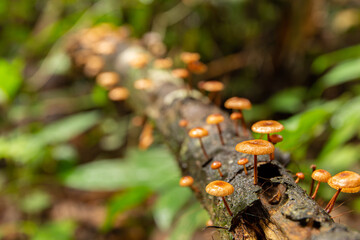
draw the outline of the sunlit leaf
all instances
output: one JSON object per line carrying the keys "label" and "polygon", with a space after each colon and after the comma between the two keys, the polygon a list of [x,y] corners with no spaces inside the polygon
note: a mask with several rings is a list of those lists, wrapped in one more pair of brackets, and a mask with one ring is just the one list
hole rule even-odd
{"label": "sunlit leaf", "polygon": [[9,62],[3,59],[0,59],[0,104],[7,102],[13,98],[21,85],[23,80],[22,73],[24,65],[22,61],[20,60],[15,60],[11,62]]}
{"label": "sunlit leaf", "polygon": [[37,190],[25,196],[25,198],[21,199],[21,207],[23,211],[30,214],[32,213],[36,213],[40,212],[50,206],[50,197],[46,192],[38,190]]}
{"label": "sunlit leaf", "polygon": [[50,240],[48,239],[57,240],[69,240],[73,239],[74,232],[76,228],[76,225],[71,221],[55,221],[57,222],[53,222],[47,223],[43,225],[37,230],[35,234],[31,239],[32,240]]}

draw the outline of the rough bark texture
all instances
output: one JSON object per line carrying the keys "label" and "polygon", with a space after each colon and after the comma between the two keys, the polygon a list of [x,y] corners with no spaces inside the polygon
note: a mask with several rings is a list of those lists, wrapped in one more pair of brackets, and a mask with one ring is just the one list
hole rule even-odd
{"label": "rough bark texture", "polygon": [[[198,91],[194,90],[189,94],[185,88],[182,80],[172,77],[169,71],[152,69],[151,62],[145,71],[132,69],[128,64],[130,56],[137,52],[145,51],[143,48],[128,41],[120,41],[117,46],[117,52],[111,55],[102,56],[106,63],[103,70],[110,70],[119,72],[122,77],[121,85],[125,85],[129,89],[131,96],[130,102],[136,111],[147,116],[156,122],[156,126],[176,158],[183,175],[191,175],[195,180],[195,185],[200,191],[195,193],[198,199],[209,213],[215,225],[220,227],[221,239],[340,239],[360,239],[360,234],[334,222],[328,214],[314,201],[308,196],[306,192],[295,183],[292,176],[285,167],[287,159],[282,157],[282,153],[276,152],[274,161],[268,162],[269,156],[258,156],[258,168],[259,180],[258,185],[253,185],[253,156],[242,154],[235,151],[235,144],[248,139],[243,136],[236,137],[233,124],[229,118],[229,114],[223,111],[214,105]],[[232,184],[236,191],[226,198],[233,213],[233,218],[228,214],[221,199],[208,195],[205,191],[205,187],[209,182],[221,179],[218,172],[211,169],[210,164],[214,160],[222,162],[223,180]],[[209,132],[209,136],[202,139],[211,159],[205,159],[198,140],[189,138],[186,131],[197,126],[205,127]],[[212,113],[221,113],[226,119],[221,125],[225,142],[225,147],[220,144],[218,133],[215,125],[206,125],[205,118]],[[133,86],[134,80],[146,76],[154,81],[154,87],[149,90],[136,90]],[[237,160],[242,157],[247,157],[250,161],[247,167],[249,174],[245,175],[243,167],[236,164]],[[73,58],[81,48],[80,43],[72,42],[71,54]],[[186,130],[177,124],[182,119],[189,120],[189,125]]]}

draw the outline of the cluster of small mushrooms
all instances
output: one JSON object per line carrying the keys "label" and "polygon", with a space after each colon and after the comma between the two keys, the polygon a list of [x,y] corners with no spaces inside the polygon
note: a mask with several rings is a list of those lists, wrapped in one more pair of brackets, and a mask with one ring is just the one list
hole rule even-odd
{"label": "cluster of small mushrooms", "polygon": [[[95,77],[98,85],[108,90],[108,97],[114,101],[124,101],[130,96],[127,88],[119,86],[120,76],[117,72],[105,71],[105,63],[102,56],[106,56],[115,53],[118,43],[129,37],[129,29],[122,27],[117,27],[107,24],[102,24],[95,27],[86,29],[74,36],[77,40],[72,42],[69,46],[75,65],[82,68],[87,77]],[[149,67],[169,71],[173,77],[183,79],[186,83],[189,92],[193,86],[192,80],[194,75],[201,75],[207,71],[207,66],[200,61],[199,53],[184,52],[179,56],[185,67],[172,69],[173,63],[172,58],[160,58],[166,51],[160,37],[156,35],[148,35],[144,44],[156,59],[152,60],[151,55],[146,52],[139,52],[131,56],[127,62],[130,67],[145,71]],[[257,139],[240,142],[235,146],[235,150],[246,154],[253,155],[254,171],[253,184],[258,184],[257,167],[257,155],[269,155],[270,162],[274,157],[275,145],[283,140],[283,136],[276,134],[284,129],[283,125],[273,120],[263,120],[252,125],[251,130],[254,132],[267,135],[267,140]],[[316,166],[312,165],[312,181],[309,194],[314,200],[321,182],[326,182],[337,191],[324,209],[329,213],[332,211],[337,197],[340,192],[353,193],[360,191],[360,175],[351,171],[343,171],[333,176],[325,170],[321,169],[316,170]],[[233,121],[236,135],[239,136],[239,120],[241,123],[243,136],[249,137],[244,117],[243,110],[251,109],[251,102],[246,98],[232,97],[225,102],[225,108],[233,110],[229,118]],[[232,213],[226,201],[225,197],[234,193],[234,187],[229,183],[219,179],[208,184],[205,189],[208,194],[222,198],[225,206],[232,217]],[[219,92],[224,89],[223,83],[218,81],[200,81],[197,85],[201,92],[208,95],[210,100],[218,104],[221,100]],[[225,119],[219,112],[208,116],[206,120],[207,124],[215,125],[218,131],[220,143],[225,145],[220,124]],[[198,138],[205,158],[210,159],[201,139],[209,134],[205,128],[197,127],[190,130],[187,134],[192,138]],[[140,91],[152,90],[153,84],[152,80],[145,76],[134,82],[133,87]],[[185,176],[180,179],[180,186],[189,187],[195,192],[201,191],[193,185],[194,179],[190,176]],[[243,166],[244,174],[248,174],[246,166],[249,162],[248,158],[240,158],[236,164]],[[211,165],[212,169],[217,170],[221,179],[224,175],[221,171],[221,162],[215,161]],[[185,127],[189,124],[184,118],[179,123],[180,127]],[[305,177],[303,173],[297,173],[296,183]],[[318,182],[313,194],[314,181]]]}

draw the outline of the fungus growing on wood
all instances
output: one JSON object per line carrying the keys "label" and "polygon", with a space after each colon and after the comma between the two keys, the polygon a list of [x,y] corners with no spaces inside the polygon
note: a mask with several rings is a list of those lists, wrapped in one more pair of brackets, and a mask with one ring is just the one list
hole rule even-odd
{"label": "fungus growing on wood", "polygon": [[192,62],[187,65],[187,67],[191,73],[198,74],[198,75],[202,74],[206,72],[208,68],[207,67],[204,63],[197,61],[193,62]]}
{"label": "fungus growing on wood", "polygon": [[200,145],[204,154],[205,158],[207,159],[209,158],[204,147],[203,143],[201,138],[207,136],[208,136],[208,131],[205,129],[201,127],[197,127],[192,129],[191,129],[188,134],[191,138],[198,138],[200,142]]}
{"label": "fungus growing on wood", "polygon": [[168,69],[172,67],[173,63],[173,62],[171,58],[164,58],[160,59],[156,59],[153,64],[155,68],[162,69]]}
{"label": "fungus growing on wood", "polygon": [[220,114],[216,113],[215,114],[211,114],[207,117],[206,122],[209,124],[215,124],[217,127],[220,139],[222,145],[224,145],[224,139],[223,141],[222,131],[220,125],[220,123],[224,121],[224,117]]}
{"label": "fungus growing on wood", "polygon": [[137,55],[132,58],[129,62],[129,65],[134,68],[137,69],[141,69],[145,67],[148,63],[150,58],[148,54],[144,53],[138,53]]}
{"label": "fungus growing on wood", "polygon": [[188,52],[184,52],[180,54],[180,58],[182,62],[183,61],[186,64],[200,60],[200,54],[198,53]]}
{"label": "fungus growing on wood", "polygon": [[335,175],[328,180],[328,182],[329,186],[337,190],[337,191],[331,199],[325,209],[328,213],[330,213],[335,204],[335,202],[340,192],[351,193],[355,193],[360,191],[360,175],[354,172],[350,171],[344,171]]}
{"label": "fungus growing on wood", "polygon": [[271,140],[269,141],[275,145],[278,143],[283,141],[283,139],[282,135],[278,134],[272,134],[274,135],[270,135],[269,139]]}
{"label": "fungus growing on wood", "polygon": [[181,119],[178,124],[180,127],[184,127],[184,128],[188,126],[188,121],[185,119]]}
{"label": "fungus growing on wood", "polygon": [[181,178],[179,182],[179,185],[182,187],[189,187],[195,192],[199,192],[199,190],[195,187],[193,186],[194,180],[191,176],[185,176],[181,177]]}
{"label": "fungus growing on wood", "polygon": [[[267,134],[267,138],[269,142],[271,142],[270,135],[270,133],[274,133],[282,131],[284,128],[284,126],[278,122],[273,120],[261,120],[263,121],[259,121],[253,124],[251,128],[253,132],[264,134]],[[273,160],[274,156],[272,154],[270,157],[270,160]]]}
{"label": "fungus growing on wood", "polygon": [[187,69],[183,68],[176,68],[178,69],[173,69],[171,72],[174,77],[179,78],[185,79],[189,77],[189,73]]}
{"label": "fungus growing on wood", "polygon": [[211,165],[211,168],[215,170],[218,170],[220,177],[223,177],[223,175],[220,169],[222,165],[222,163],[218,161],[214,161]]}
{"label": "fungus growing on wood", "polygon": [[239,165],[243,165],[244,171],[247,176],[248,173],[246,168],[246,164],[249,162],[247,158],[242,158],[238,160],[237,163]]}
{"label": "fungus growing on wood", "polygon": [[128,89],[127,89],[123,87],[116,87],[109,91],[108,96],[112,101],[121,101],[125,100],[129,97],[129,93]]}
{"label": "fungus growing on wood", "polygon": [[217,180],[210,183],[206,186],[206,192],[212,196],[221,197],[227,210],[231,216],[233,215],[226,201],[225,196],[231,195],[234,191],[234,187],[231,184],[224,181]]}
{"label": "fungus growing on wood", "polygon": [[99,74],[98,74],[96,78],[96,80],[97,84],[101,86],[106,89],[110,89],[112,88],[119,82],[120,78],[118,73],[114,72],[103,72]]}
{"label": "fungus growing on wood", "polygon": [[146,90],[150,89],[153,85],[153,83],[151,79],[146,78],[142,78],[137,80],[134,82],[134,88],[140,90]]}
{"label": "fungus growing on wood", "polygon": [[329,182],[327,181],[331,178],[331,174],[327,171],[322,169],[318,169],[313,172],[311,177],[312,177],[313,180],[318,181],[318,182],[313,195],[312,194],[312,199],[315,199],[317,193],[321,182]]}
{"label": "fungus growing on wood", "polygon": [[209,96],[208,96],[210,101],[214,101],[218,106],[220,102],[220,96],[219,92],[223,90],[224,89],[224,85],[222,82],[212,80],[214,81],[208,81],[204,82],[200,85],[203,91],[209,92]]}
{"label": "fungus growing on wood", "polygon": [[241,112],[241,117],[243,132],[244,136],[248,136],[248,134],[244,117],[242,110],[246,110],[251,109],[252,106],[250,101],[247,99],[246,98],[232,97],[225,101],[224,106],[228,109],[232,109],[234,113],[236,109],[240,114]]}
{"label": "fungus growing on wood", "polygon": [[269,142],[265,140],[257,139],[253,140],[250,140],[239,143],[235,146],[236,151],[248,154],[250,154],[254,155],[254,184],[257,184],[258,180],[257,175],[257,155],[261,155],[270,154],[275,151],[274,145]]}
{"label": "fungus growing on wood", "polygon": [[296,178],[295,183],[297,183],[301,180],[299,179],[303,180],[305,177],[304,173],[300,172],[296,173],[297,180]]}
{"label": "fungus growing on wood", "polygon": [[85,75],[89,77],[93,77],[97,75],[103,69],[104,65],[105,64],[103,59],[101,57],[94,55],[90,55],[92,56],[87,57],[85,61],[84,71]]}

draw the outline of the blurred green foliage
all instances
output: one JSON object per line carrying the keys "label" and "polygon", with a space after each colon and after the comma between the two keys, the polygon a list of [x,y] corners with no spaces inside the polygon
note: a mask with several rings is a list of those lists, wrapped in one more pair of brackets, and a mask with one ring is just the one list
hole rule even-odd
{"label": "blurred green foliage", "polygon": [[[177,58],[180,51],[195,51],[200,53],[204,62],[208,63],[234,53],[242,53],[244,65],[231,72],[223,72],[214,76],[226,84],[223,99],[234,95],[247,97],[253,101],[253,109],[244,113],[249,122],[265,119],[278,119],[285,125],[284,140],[278,147],[291,153],[293,161],[289,169],[310,174],[309,164],[314,163],[334,174],[347,168],[359,172],[360,100],[359,68],[360,38],[357,33],[360,26],[359,9],[340,1],[324,2],[309,1],[310,6],[293,1],[268,1],[230,0],[226,1],[198,0],[123,0],[48,1],[40,0],[2,0],[0,4],[0,101],[0,187],[3,199],[13,204],[22,217],[15,225],[32,239],[73,239],[76,230],[81,224],[73,220],[61,221],[41,218],[56,202],[52,188],[76,189],[90,192],[105,191],[115,192],[106,201],[106,219],[101,229],[105,234],[115,227],[118,216],[138,207],[155,198],[147,212],[158,230],[169,233],[169,239],[190,239],[194,231],[203,226],[208,217],[196,202],[189,189],[179,188],[178,183],[180,173],[172,156],[157,141],[154,147],[146,151],[135,149],[140,129],[131,125],[132,112],[127,105],[114,105],[108,101],[106,91],[73,71],[70,60],[66,53],[66,41],[73,32],[105,22],[117,25],[126,24],[132,31],[132,36],[139,38],[149,30],[160,33],[171,57]],[[324,187],[319,194],[324,199],[330,198],[334,190]],[[351,205],[355,211],[360,212],[360,201],[356,200]],[[5,236],[8,232],[6,225],[0,227],[0,235]]]}

